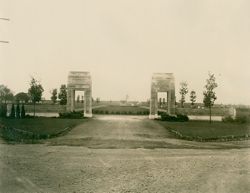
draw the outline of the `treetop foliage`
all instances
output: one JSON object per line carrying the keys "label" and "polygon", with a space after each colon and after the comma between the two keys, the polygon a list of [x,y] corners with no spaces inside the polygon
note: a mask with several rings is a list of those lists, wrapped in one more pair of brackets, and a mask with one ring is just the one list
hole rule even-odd
{"label": "treetop foliage", "polygon": [[30,87],[28,91],[29,94],[33,103],[35,103],[41,101],[42,97],[42,94],[44,90],[41,84],[33,77],[32,78],[30,83]]}
{"label": "treetop foliage", "polygon": [[14,98],[13,92],[6,86],[4,85],[0,85],[0,102],[3,102],[3,100],[6,104],[6,101],[12,101]]}
{"label": "treetop foliage", "polygon": [[205,89],[206,89],[203,93],[204,97],[203,102],[206,107],[210,107],[214,105],[214,101],[217,99],[216,95],[214,91],[215,88],[219,86],[218,85],[215,81],[215,75],[210,73],[209,72],[209,77],[206,81]]}
{"label": "treetop foliage", "polygon": [[60,104],[62,105],[66,105],[67,103],[67,88],[65,84],[62,84],[60,88],[60,93],[59,91],[58,97],[60,100]]}

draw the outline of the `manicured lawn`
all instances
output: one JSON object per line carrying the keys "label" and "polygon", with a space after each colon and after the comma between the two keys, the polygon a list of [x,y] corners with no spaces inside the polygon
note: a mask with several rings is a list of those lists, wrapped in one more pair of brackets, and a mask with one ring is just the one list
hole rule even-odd
{"label": "manicured lawn", "polygon": [[73,127],[85,121],[84,119],[65,119],[53,118],[41,117],[36,117],[38,118],[17,119],[0,119],[0,124],[9,127],[23,130],[34,133],[35,134],[43,134],[50,135],[58,133],[68,127]]}
{"label": "manicured lawn", "polygon": [[178,132],[184,136],[186,136],[194,138],[200,137],[204,139],[221,138],[221,137],[230,136],[238,137],[241,136],[250,135],[250,123],[241,124],[239,123],[234,123],[214,122],[210,123],[206,121],[199,121],[179,122],[167,122],[159,121],[160,124],[167,128]]}
{"label": "manicured lawn", "polygon": [[129,106],[109,105],[111,106],[106,106],[94,109],[93,108],[93,113],[96,114],[123,114],[145,115],[149,114],[149,110],[141,107],[135,106]]}
{"label": "manicured lawn", "polygon": [[[176,108],[176,113],[178,114],[195,115],[209,115],[209,109],[207,108],[202,109],[200,108],[201,109],[195,108],[191,108],[185,107],[187,108]],[[212,115],[215,116],[223,116],[228,115],[229,111],[228,112],[228,108],[224,107],[224,108],[217,107],[213,107],[212,110]]]}

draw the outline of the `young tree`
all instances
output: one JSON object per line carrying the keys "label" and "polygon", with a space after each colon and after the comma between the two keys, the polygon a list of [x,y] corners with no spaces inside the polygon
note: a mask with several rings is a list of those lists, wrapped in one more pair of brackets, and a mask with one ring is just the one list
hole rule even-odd
{"label": "young tree", "polygon": [[187,86],[188,86],[187,82],[181,82],[180,84],[180,88],[179,92],[181,96],[181,97],[180,101],[182,109],[184,107],[185,97],[188,92],[188,90]]}
{"label": "young tree", "polygon": [[16,113],[15,111],[16,118],[18,118],[19,120],[20,116],[20,107],[18,103],[16,107]]}
{"label": "young tree", "polygon": [[25,118],[25,111],[24,104],[22,104],[21,111],[21,118]]}
{"label": "young tree", "polygon": [[210,120],[210,124],[211,122],[211,109],[214,104],[214,102],[217,98],[215,93],[214,90],[219,85],[215,82],[215,78],[214,74],[209,73],[208,75],[209,75],[208,79],[206,81],[205,89],[206,89],[203,93],[204,96],[203,101],[204,105],[209,108]]}
{"label": "young tree", "polygon": [[60,98],[60,105],[66,105],[67,103],[67,88],[65,84],[64,84],[62,85],[61,85],[59,94],[58,95],[59,100]]}
{"label": "young tree", "polygon": [[196,92],[192,90],[190,93],[190,97],[191,105],[194,106],[194,104],[196,101]]}
{"label": "young tree", "polygon": [[57,89],[53,89],[51,93],[52,94],[51,99],[54,105],[56,103],[57,97]]}
{"label": "young tree", "polygon": [[37,102],[41,101],[42,97],[42,94],[44,90],[41,84],[33,77],[32,76],[30,84],[30,88],[29,88],[28,92],[33,103],[34,109],[33,107],[34,116],[35,118],[35,106],[36,102]]}
{"label": "young tree", "polygon": [[6,104],[8,100],[9,101],[13,101],[14,97],[13,93],[12,92],[8,87],[4,85],[0,85],[0,103],[3,102]]}

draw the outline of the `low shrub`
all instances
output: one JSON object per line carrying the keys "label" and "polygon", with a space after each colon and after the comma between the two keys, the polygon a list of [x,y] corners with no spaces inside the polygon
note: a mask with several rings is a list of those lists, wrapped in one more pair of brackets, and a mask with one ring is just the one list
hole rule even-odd
{"label": "low shrub", "polygon": [[177,120],[177,121],[184,122],[189,121],[189,119],[187,115],[177,114],[177,118],[176,116]]}
{"label": "low shrub", "polygon": [[234,120],[231,116],[227,116],[222,119],[223,122],[236,123],[246,123],[247,121],[247,116],[241,115],[240,116],[236,116],[236,117]]}
{"label": "low shrub", "polygon": [[247,116],[236,116],[236,117],[235,121],[239,123],[246,123],[247,121]]}
{"label": "low shrub", "polygon": [[177,122],[184,122],[189,121],[189,119],[187,115],[185,115],[177,114],[176,116],[172,116],[164,112],[162,112],[161,115],[161,119],[162,121]]}
{"label": "low shrub", "polygon": [[72,111],[74,112],[69,112],[59,113],[59,117],[62,118],[79,119],[84,117],[84,115],[83,111],[79,112]]}
{"label": "low shrub", "polygon": [[226,116],[222,118],[222,121],[225,122],[230,122],[231,123],[236,121],[231,117],[233,116]]}

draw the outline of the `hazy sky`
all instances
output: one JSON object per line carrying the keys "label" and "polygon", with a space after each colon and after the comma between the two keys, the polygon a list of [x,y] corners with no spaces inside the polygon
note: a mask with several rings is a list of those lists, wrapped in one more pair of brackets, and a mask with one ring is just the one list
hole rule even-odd
{"label": "hazy sky", "polygon": [[216,90],[218,98],[217,103],[223,103],[250,104],[250,0],[244,0],[96,0],[0,0],[0,17],[10,17],[10,22],[0,20],[0,38],[10,40],[9,44],[0,44],[0,84],[5,84],[16,93],[20,91],[27,91],[31,75],[40,80],[45,90],[44,95],[49,98],[51,89],[60,87],[62,83],[67,83],[67,75],[70,70],[91,71],[93,86],[93,97],[116,100],[124,99],[127,93],[131,99],[144,100],[149,99],[150,91],[150,80],[153,72],[173,72],[176,80],[177,100],[180,98],[178,93],[180,81],[188,81],[189,90],[194,89],[198,95],[198,100],[202,102],[202,93],[208,71],[214,72],[219,86]]}

